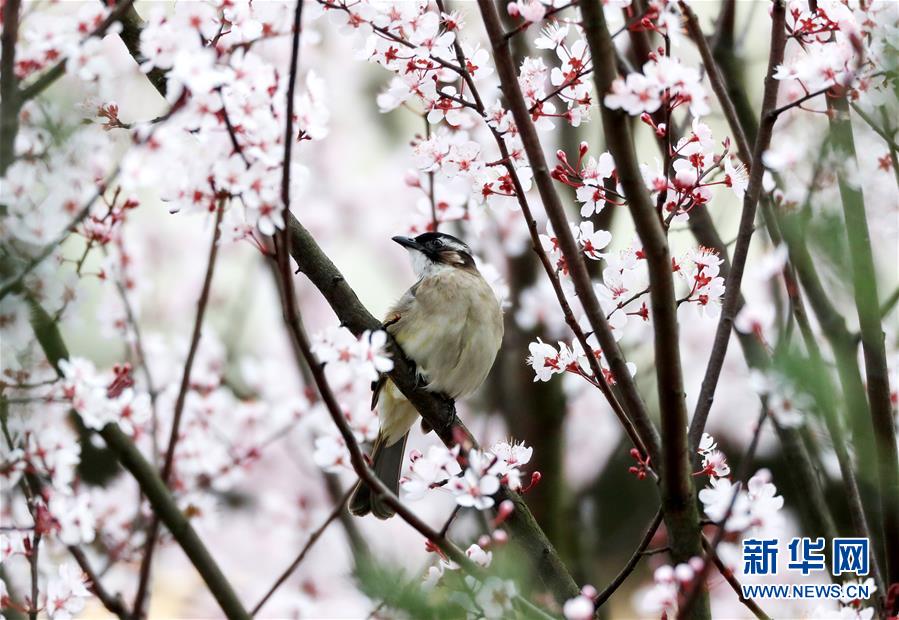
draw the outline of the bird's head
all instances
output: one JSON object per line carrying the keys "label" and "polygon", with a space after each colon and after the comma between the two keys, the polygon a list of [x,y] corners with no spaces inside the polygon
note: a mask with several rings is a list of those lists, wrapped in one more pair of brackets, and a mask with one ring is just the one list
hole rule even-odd
{"label": "bird's head", "polygon": [[472,270],[476,269],[470,248],[461,240],[451,235],[437,232],[426,232],[414,238],[402,236],[396,236],[391,239],[404,247],[409,251],[414,269],[419,279],[442,269],[453,268]]}

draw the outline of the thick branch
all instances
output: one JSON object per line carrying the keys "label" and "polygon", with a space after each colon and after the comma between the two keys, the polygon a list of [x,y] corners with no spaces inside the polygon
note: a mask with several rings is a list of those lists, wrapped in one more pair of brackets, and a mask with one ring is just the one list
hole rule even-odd
{"label": "thick branch", "polygon": [[115,453],[120,462],[134,477],[153,508],[154,515],[162,521],[201,575],[210,592],[219,604],[223,612],[229,619],[240,618],[250,618],[231,586],[183,513],[176,504],[164,482],[127,436],[114,424],[108,424],[100,433],[108,445]]}
{"label": "thick branch", "polygon": [[[889,372],[886,361],[884,335],[880,317],[877,278],[862,191],[847,180],[844,168],[840,167],[837,174],[848,240],[856,307],[859,319],[867,382],[867,391],[874,432],[883,519],[887,581],[899,583],[899,451],[896,440],[895,425],[890,398]],[[829,118],[835,149],[850,162],[856,162],[856,153],[847,100],[841,97],[828,99]]]}
{"label": "thick branch", "polygon": [[[679,350],[677,312],[669,251],[666,236],[642,179],[626,113],[608,108],[603,101],[617,76],[614,60],[614,46],[606,24],[602,6],[597,3],[586,3],[582,8],[585,33],[595,68],[594,75],[605,137],[647,258],[653,315],[658,394],[661,412],[664,463],[662,473],[663,511],[671,539],[672,555],[676,562],[686,561],[701,551],[701,534],[692,483],[686,431],[687,415]],[[695,606],[696,617],[709,617],[707,597],[703,597],[702,604]]]}
{"label": "thick branch", "polygon": [[598,301],[581,253],[571,232],[565,211],[551,179],[539,139],[529,113],[518,82],[515,66],[494,5],[490,0],[479,0],[480,9],[494,53],[494,59],[504,95],[512,113],[533,172],[535,182],[569,270],[576,291],[592,329],[597,338],[624,397],[627,410],[654,462],[659,463],[659,444],[658,435],[650,419],[645,405],[639,393]]}
{"label": "thick branch", "polygon": [[0,48],[2,48],[2,59],[0,59],[0,178],[5,175],[15,156],[14,150],[15,138],[18,128],[19,98],[17,85],[18,81],[15,72],[15,50],[17,38],[19,21],[20,0],[6,0],[2,6],[3,24],[2,36],[0,34]]}
{"label": "thick branch", "polygon": [[[249,618],[236,594],[211,555],[153,467],[143,456],[125,433],[116,424],[112,423],[105,426],[100,433],[121,464],[131,473],[151,505],[155,514],[166,526],[201,576],[210,592],[219,604],[224,614],[229,618]],[[58,369],[60,361],[70,356],[55,322],[45,321],[39,323],[33,322],[36,336],[52,366]]]}

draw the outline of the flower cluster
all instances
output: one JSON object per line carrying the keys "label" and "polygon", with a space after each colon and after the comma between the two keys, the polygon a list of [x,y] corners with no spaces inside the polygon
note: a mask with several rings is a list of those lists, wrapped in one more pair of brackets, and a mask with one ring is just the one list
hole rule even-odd
{"label": "flower cluster", "polygon": [[[728,478],[710,475],[710,485],[699,492],[699,498],[703,505],[706,515],[712,520],[720,523],[727,517],[726,521],[722,525],[728,532],[744,532],[750,529],[756,532],[776,531],[781,525],[782,517],[779,513],[784,501],[782,496],[776,495],[777,489],[770,481],[772,476],[768,470],[762,469],[750,478],[745,489],[739,488]],[[733,500],[733,506],[728,517],[728,510]]]}
{"label": "flower cluster", "polygon": [[707,115],[710,110],[705,89],[699,71],[695,68],[684,64],[676,57],[658,55],[644,64],[641,72],[631,72],[624,78],[618,78],[613,82],[611,92],[603,99],[606,106],[613,109],[621,109],[633,116],[638,116],[644,113],[653,114],[665,105],[671,111],[679,107],[686,106],[692,116],[697,118]]}
{"label": "flower cluster", "polygon": [[784,374],[772,371],[765,373],[754,371],[751,376],[751,383],[754,390],[762,397],[766,399],[767,407],[770,414],[779,426],[795,428],[804,425],[806,418],[806,413],[813,408],[812,398]]}
{"label": "flower cluster", "polygon": [[719,317],[721,301],[725,291],[724,278],[719,276],[720,266],[723,261],[714,250],[702,247],[689,250],[678,260],[673,260],[672,270],[678,274],[689,290],[679,303],[691,305],[695,307],[699,315],[714,318]]}
{"label": "flower cluster", "polygon": [[[561,64],[548,70],[542,58],[525,58],[520,68],[519,83],[533,120],[539,130],[553,129],[552,118],[562,118],[574,128],[588,120],[590,108],[593,101],[588,74],[592,69],[586,40],[579,36],[571,43],[566,42],[570,26],[548,25],[535,44],[540,48],[553,50]],[[566,105],[565,112],[558,113],[552,99],[556,97]],[[547,77],[551,88],[547,90]]]}
{"label": "flower cluster", "polygon": [[[141,51],[146,58],[142,70],[161,69],[166,71],[168,101],[179,110],[158,130],[146,148],[132,149],[123,163],[124,176],[134,188],[153,186],[160,188],[172,211],[210,212],[222,205],[229,209],[228,222],[237,229],[236,238],[248,238],[254,228],[265,236],[284,226],[279,193],[288,83],[287,74],[274,65],[265,50],[268,40],[290,31],[291,13],[286,5],[276,3],[257,7],[196,5],[177,7],[173,16],[162,10],[153,11],[141,33]],[[318,140],[326,136],[329,113],[324,103],[324,83],[312,72],[308,72],[294,93],[295,134],[290,140]],[[183,137],[186,133],[198,136],[196,141],[185,149]],[[148,128],[138,123],[132,131],[140,134]],[[228,37],[218,35],[226,24]],[[302,174],[294,174],[294,182],[299,184]]]}
{"label": "flower cluster", "polygon": [[65,378],[63,386],[63,396],[71,402],[72,406],[87,427],[98,431],[110,423],[117,423],[127,434],[136,435],[144,431],[151,416],[150,398],[148,393],[135,391],[130,365],[114,366],[111,374],[98,372],[91,361],[82,358],[61,361],[60,366]]}
{"label": "flower cluster", "polygon": [[679,602],[687,590],[691,587],[696,576],[703,568],[703,558],[695,557],[688,562],[679,564],[675,566],[665,565],[660,566],[653,572],[653,584],[640,592],[637,601],[637,605],[641,613],[653,616],[672,617],[676,615]]}
{"label": "flower cluster", "polygon": [[[535,372],[534,381],[549,381],[555,374],[571,373],[582,377],[597,386],[599,379],[593,376],[587,355],[583,350],[579,342],[575,340],[568,344],[561,342],[556,346],[546,343],[539,339],[529,344],[529,354],[527,362]],[[611,385],[616,382],[615,376],[608,368],[603,354],[596,341],[595,335],[591,335],[586,341],[593,347],[591,353],[600,364],[604,380]],[[628,362],[628,368],[633,376],[636,372],[636,366]]]}
{"label": "flower cluster", "polygon": [[[316,334],[313,339],[313,351],[321,362],[325,364],[326,375],[342,406],[345,418],[359,441],[371,441],[376,438],[379,427],[378,417],[371,407],[370,385],[393,368],[393,363],[387,352],[387,333],[382,330],[372,332],[366,331],[357,338],[345,328],[333,327]],[[330,473],[350,468],[349,454],[344,440],[333,424],[324,424],[315,440],[314,462]]]}
{"label": "flower cluster", "polygon": [[426,455],[414,450],[410,455],[410,467],[399,482],[405,499],[420,500],[431,489],[446,489],[454,498],[459,506],[483,510],[493,507],[495,502],[493,496],[503,484],[512,490],[522,490],[522,467],[530,461],[533,449],[517,443],[499,442],[487,451],[471,450],[466,456],[464,470],[459,463],[459,446],[451,450],[441,446],[431,446]]}

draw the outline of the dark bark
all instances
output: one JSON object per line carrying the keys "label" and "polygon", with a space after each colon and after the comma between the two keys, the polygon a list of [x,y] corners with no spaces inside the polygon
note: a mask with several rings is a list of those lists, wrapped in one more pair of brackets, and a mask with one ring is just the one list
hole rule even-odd
{"label": "dark bark", "polygon": [[[662,421],[662,481],[663,513],[670,539],[672,557],[675,562],[684,562],[702,552],[702,539],[692,481],[686,431],[687,415],[679,350],[677,312],[669,251],[665,231],[647,192],[640,171],[626,113],[606,107],[603,101],[617,75],[614,59],[614,47],[600,3],[585,3],[582,7],[583,23],[594,67],[594,75],[605,136],[639,236],[643,244],[649,272],[654,331],[658,394]],[[695,618],[709,618],[708,597],[703,592],[693,609]]]}

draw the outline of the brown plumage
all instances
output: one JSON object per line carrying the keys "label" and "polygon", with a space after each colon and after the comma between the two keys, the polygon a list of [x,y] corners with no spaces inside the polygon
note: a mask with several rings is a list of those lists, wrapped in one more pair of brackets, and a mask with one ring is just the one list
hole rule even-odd
{"label": "brown plumage", "polygon": [[[489,372],[502,341],[503,329],[502,312],[493,290],[480,274],[466,245],[454,237],[440,233],[426,233],[414,239],[395,237],[396,241],[408,249],[419,279],[388,312],[385,324],[407,356],[415,362],[428,390],[456,399],[470,395],[481,385]],[[381,428],[372,450],[373,469],[388,488],[397,493],[408,431],[418,418],[418,413],[390,380],[386,380],[378,396]],[[359,517],[369,512],[382,519],[393,517],[393,510],[372,496],[367,486],[359,484],[350,501],[350,511]]]}

